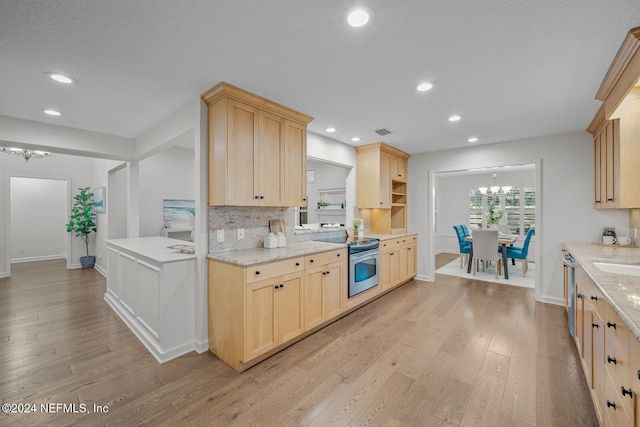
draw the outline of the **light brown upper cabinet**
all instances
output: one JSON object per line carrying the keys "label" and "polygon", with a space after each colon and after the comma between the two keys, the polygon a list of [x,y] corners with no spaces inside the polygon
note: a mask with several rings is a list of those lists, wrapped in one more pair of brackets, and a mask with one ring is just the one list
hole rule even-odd
{"label": "light brown upper cabinet", "polygon": [[635,28],[629,32],[613,62],[596,95],[596,99],[604,101],[587,130],[594,135],[594,208],[640,208],[640,187],[637,183],[640,179],[640,88],[636,86],[640,78],[640,28]]}
{"label": "light brown upper cabinet", "polygon": [[356,147],[356,179],[357,207],[371,209],[371,229],[373,233],[387,234],[394,233],[404,233],[407,229],[407,198],[408,162],[409,154],[383,143],[376,143]]}
{"label": "light brown upper cabinet", "polygon": [[228,84],[222,81],[201,96],[208,106],[209,134],[209,206],[275,206],[279,207],[306,206],[306,126],[313,118]]}

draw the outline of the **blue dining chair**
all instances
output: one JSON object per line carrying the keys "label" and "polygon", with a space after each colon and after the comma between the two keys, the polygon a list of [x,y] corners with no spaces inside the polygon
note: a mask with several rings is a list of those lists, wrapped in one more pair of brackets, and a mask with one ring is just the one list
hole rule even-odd
{"label": "blue dining chair", "polygon": [[[462,230],[464,237],[466,237],[470,236],[469,230],[465,224],[458,225]],[[467,243],[469,243],[468,241]]]}
{"label": "blue dining chair", "polygon": [[467,229],[467,235],[464,234],[466,226],[462,225],[454,225],[453,227],[456,232],[458,239],[460,254],[461,254],[460,261],[460,268],[463,268],[463,265],[467,262],[466,260],[470,252],[471,247],[471,243],[464,240],[465,237],[469,235]]}
{"label": "blue dining chair", "polygon": [[515,247],[511,246],[507,247],[507,258],[509,258],[521,260],[522,264],[522,269],[523,277],[525,277],[528,269],[528,261],[527,263],[528,250],[531,238],[535,233],[535,227],[531,227],[527,234],[522,247]]}

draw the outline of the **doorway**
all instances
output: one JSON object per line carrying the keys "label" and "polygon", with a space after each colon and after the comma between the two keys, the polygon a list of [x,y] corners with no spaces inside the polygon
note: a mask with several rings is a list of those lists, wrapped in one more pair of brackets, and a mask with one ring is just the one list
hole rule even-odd
{"label": "doorway", "polygon": [[69,268],[70,236],[65,226],[68,220],[69,210],[69,180],[21,176],[11,176],[9,184],[9,213],[8,218],[10,227],[8,235],[9,245],[7,268],[9,275],[11,263],[56,259],[65,259]]}

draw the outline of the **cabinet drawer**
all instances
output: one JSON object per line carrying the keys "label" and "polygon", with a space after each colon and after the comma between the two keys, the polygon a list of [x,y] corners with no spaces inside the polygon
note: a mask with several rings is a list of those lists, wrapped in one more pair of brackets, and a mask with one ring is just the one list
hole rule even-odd
{"label": "cabinet drawer", "polygon": [[397,247],[401,245],[402,241],[402,240],[398,238],[393,238],[395,239],[391,239],[381,240],[379,246],[380,250],[383,251],[396,248]]}
{"label": "cabinet drawer", "polygon": [[605,330],[605,353],[609,354],[613,357],[614,356],[620,360],[623,366],[627,367],[629,360],[629,340],[630,334],[628,328],[620,319],[611,307],[607,304],[602,304],[604,307],[603,325]]}
{"label": "cabinet drawer", "polygon": [[304,269],[304,258],[298,257],[299,258],[294,258],[273,262],[252,266],[247,268],[247,273],[246,282],[251,283],[279,276],[301,271]]}
{"label": "cabinet drawer", "polygon": [[308,255],[305,256],[304,260],[304,264],[307,268],[311,268],[332,263],[334,262],[347,260],[346,249],[339,249],[336,250]]}
{"label": "cabinet drawer", "polygon": [[615,384],[614,380],[605,372],[603,397],[601,399],[601,404],[603,415],[604,417],[609,419],[609,423],[603,423],[606,425],[617,426],[632,426],[632,417],[628,416],[633,413],[633,399],[627,395],[623,396],[619,385]]}
{"label": "cabinet drawer", "polygon": [[396,241],[399,240],[400,243],[398,244],[403,245],[408,245],[416,242],[416,240],[417,240],[415,235],[412,235],[408,236],[404,236],[398,239],[396,239]]}

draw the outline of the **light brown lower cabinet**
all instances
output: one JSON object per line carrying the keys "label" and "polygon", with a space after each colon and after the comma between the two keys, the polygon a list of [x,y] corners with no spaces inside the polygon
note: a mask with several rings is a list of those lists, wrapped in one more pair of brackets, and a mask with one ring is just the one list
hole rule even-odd
{"label": "light brown lower cabinet", "polygon": [[380,243],[380,283],[383,292],[408,281],[416,275],[417,255],[417,235],[410,235],[404,237],[382,240]]}
{"label": "light brown lower cabinet", "polygon": [[343,313],[347,293],[346,280],[347,250],[343,248],[331,251],[246,267],[209,259],[208,280],[208,335],[210,351],[236,370],[240,372],[304,336],[306,332],[327,322]]}
{"label": "light brown lower cabinet", "polygon": [[619,317],[580,265],[576,269],[576,344],[587,383],[589,387],[600,426],[640,426],[637,394],[640,390],[640,344]]}

